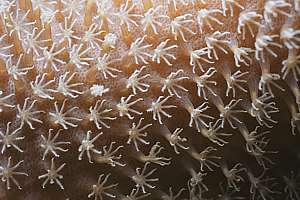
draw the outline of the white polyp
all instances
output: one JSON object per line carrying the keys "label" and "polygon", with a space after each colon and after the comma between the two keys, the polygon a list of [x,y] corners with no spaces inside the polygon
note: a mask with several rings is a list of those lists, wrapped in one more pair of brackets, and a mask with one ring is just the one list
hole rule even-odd
{"label": "white polyp", "polygon": [[86,1],[84,0],[61,0],[61,2],[64,6],[63,5],[62,13],[69,15],[66,17],[68,18],[75,17],[81,17],[81,14],[84,9]]}
{"label": "white polyp", "polygon": [[65,111],[65,106],[67,99],[65,99],[62,104],[60,108],[59,107],[58,103],[56,100],[54,104],[55,110],[54,112],[49,112],[51,119],[55,124],[57,124],[61,125],[64,129],[68,129],[69,127],[73,127],[73,128],[78,126],[78,122],[82,121],[82,119],[75,117],[74,117],[70,114],[76,110],[80,108],[78,107],[72,107],[69,109]]}
{"label": "white polyp", "polygon": [[229,142],[222,138],[223,137],[228,137],[232,135],[232,134],[221,133],[217,132],[222,128],[222,121],[223,120],[219,119],[215,122],[210,122],[208,128],[202,127],[201,130],[201,134],[212,142],[220,146],[223,146]]}
{"label": "white polyp", "polygon": [[265,93],[269,93],[273,98],[274,96],[274,94],[271,87],[272,85],[278,89],[282,91],[285,91],[285,89],[277,83],[274,81],[280,80],[280,75],[278,74],[266,72],[263,72],[260,79],[258,87],[260,91],[261,90],[265,95]]}
{"label": "white polyp", "polygon": [[213,171],[215,170],[211,167],[219,167],[219,165],[215,159],[217,159],[218,160],[222,158],[217,156],[211,155],[211,154],[216,151],[217,151],[217,149],[210,146],[201,151],[202,152],[198,152],[195,150],[191,150],[190,153],[192,157],[200,163],[200,170],[204,172],[206,167],[209,171]]}
{"label": "white polyp", "polygon": [[209,119],[211,120],[215,118],[211,116],[203,113],[205,111],[210,107],[207,104],[209,103],[205,102],[196,108],[192,108],[189,112],[190,112],[190,117],[189,126],[192,127],[194,122],[199,133],[201,131],[201,127],[208,127],[208,124],[202,119],[204,118]]}
{"label": "white polyp", "polygon": [[234,110],[234,109],[242,99],[239,99],[237,100],[234,99],[230,101],[229,104],[228,104],[221,109],[220,110],[220,116],[219,114],[221,121],[221,127],[224,128],[225,122],[226,120],[232,128],[235,129],[240,125],[238,124],[242,124],[242,122],[239,118],[235,116],[235,114],[247,112],[243,110]]}
{"label": "white polyp", "polygon": [[72,73],[67,79],[67,76],[71,73],[68,71],[63,74],[59,76],[59,78],[58,85],[55,91],[54,89],[53,92],[60,93],[64,95],[65,96],[70,96],[71,98],[75,98],[79,97],[77,96],[84,93],[72,88],[83,85],[83,83],[70,83],[73,79],[76,74],[77,73]]}
{"label": "white polyp", "polygon": [[283,66],[281,70],[283,80],[284,79],[286,79],[287,75],[291,73],[296,81],[300,76],[300,55],[297,55],[297,51],[294,49],[290,49],[288,55],[287,59],[283,60],[282,63]]}
{"label": "white polyp", "polygon": [[157,7],[153,7],[147,10],[146,14],[145,12],[143,17],[140,21],[142,26],[143,26],[143,31],[145,32],[149,27],[155,33],[153,34],[158,34],[157,27],[157,26],[161,27],[163,23],[159,22],[159,19],[163,19],[163,18],[167,19],[170,18],[166,15],[162,15],[158,14],[160,9],[161,9],[161,6],[155,6]]}
{"label": "white polyp", "polygon": [[138,123],[137,124],[134,122],[133,121],[132,126],[128,131],[128,136],[127,144],[131,144],[132,141],[136,150],[136,151],[140,151],[138,146],[138,142],[139,142],[146,145],[150,144],[150,143],[146,141],[147,133],[148,132],[142,132],[147,128],[152,126],[152,124],[147,124],[142,127],[141,126],[142,122],[144,119],[145,118],[140,118]]}
{"label": "white polyp", "polygon": [[93,19],[96,23],[96,24],[101,25],[106,21],[110,24],[114,24],[112,20],[110,18],[112,14],[111,10],[112,6],[112,5],[109,0],[101,0],[103,1],[96,0],[96,3],[97,11]]}
{"label": "white polyp", "polygon": [[37,101],[37,100],[32,101],[30,105],[29,104],[30,99],[28,96],[24,101],[22,108],[21,108],[20,104],[17,104],[17,119],[18,117],[21,121],[21,123],[20,127],[23,127],[26,122],[30,128],[31,129],[35,129],[32,124],[34,122],[36,122],[42,124],[43,122],[37,115],[44,113],[46,112],[41,110],[37,111],[34,111],[33,108],[35,105]]}
{"label": "white polyp", "polygon": [[96,106],[91,106],[89,109],[89,121],[93,121],[95,124],[97,128],[97,129],[101,129],[103,125],[106,128],[110,128],[110,127],[106,121],[107,120],[114,120],[117,118],[115,117],[111,117],[107,115],[113,110],[111,109],[104,108],[104,103],[107,101],[103,100],[101,101],[99,100],[98,99],[95,105]]}
{"label": "white polyp", "polygon": [[[67,42],[68,45],[66,46],[69,48],[71,48],[73,44],[72,41],[73,40],[80,40],[81,38],[75,35],[75,31],[73,29],[77,21],[76,17],[72,22],[72,18],[70,18],[65,17],[64,20],[63,24],[61,23],[58,24],[59,29],[59,33],[55,34],[54,37],[60,38],[58,41],[59,45],[60,44],[64,42]],[[69,20],[71,19],[71,21]]]}
{"label": "white polyp", "polygon": [[145,198],[151,195],[151,193],[144,193],[146,194],[142,193],[143,194],[139,195],[140,192],[139,189],[133,188],[128,196],[127,194],[126,197],[127,198],[130,200],[132,199],[133,200],[140,200]]}
{"label": "white polyp", "polygon": [[143,113],[138,111],[130,107],[132,106],[138,102],[144,100],[141,98],[137,99],[131,102],[130,101],[134,95],[130,95],[126,98],[127,97],[121,97],[120,102],[116,105],[117,109],[119,112],[119,116],[121,117],[126,116],[130,119],[131,119],[135,118],[129,113],[131,112],[135,114],[140,115]]}
{"label": "white polyp", "polygon": [[227,181],[228,186],[236,191],[240,191],[240,187],[238,186],[239,182],[243,182],[245,181],[243,177],[241,176],[241,172],[246,171],[246,168],[243,168],[241,163],[237,163],[230,169],[228,168],[226,164],[222,165],[221,167],[223,174],[225,177]]}
{"label": "white polyp", "polygon": [[162,195],[162,196],[161,198],[165,200],[177,200],[182,194],[186,189],[185,188],[181,188],[175,195],[172,189],[172,187],[169,187],[169,193],[167,194]]}
{"label": "white polyp", "polygon": [[88,198],[92,198],[90,197],[94,196],[94,199],[97,200],[98,198],[98,196],[100,200],[102,200],[104,195],[110,198],[114,198],[117,196],[106,190],[108,190],[117,186],[119,184],[114,184],[106,185],[107,181],[111,174],[107,174],[104,178],[104,174],[100,174],[102,175],[99,175],[98,180],[96,184],[92,185],[92,191],[88,196]]}
{"label": "white polyp", "polygon": [[263,18],[261,14],[259,14],[255,11],[244,11],[240,13],[238,21],[238,25],[237,30],[238,34],[242,34],[242,37],[244,41],[246,37],[246,31],[248,28],[248,30],[253,38],[254,36],[255,38],[255,34],[252,26],[262,27],[262,25],[257,21],[260,20]]}
{"label": "white polyp", "polygon": [[298,134],[300,134],[300,110],[299,112],[295,113],[297,112],[292,113],[291,122],[290,122],[292,129],[292,135],[296,135],[298,130]]}
{"label": "white polyp", "polygon": [[181,128],[176,128],[173,132],[173,133],[167,135],[166,137],[170,144],[173,148],[176,154],[180,154],[179,150],[177,149],[180,148],[184,150],[190,149],[189,148],[188,146],[184,146],[183,142],[187,142],[187,138],[179,136],[181,135],[179,134],[183,132],[183,129]]}
{"label": "white polyp", "polygon": [[[14,47],[14,44],[9,45],[5,42],[5,38],[9,37],[8,36],[7,34],[3,34],[0,38],[0,43],[2,47],[0,47],[0,56],[2,59],[6,59],[14,55],[10,54],[11,48]],[[1,17],[1,13],[0,15]]]}
{"label": "white polyp", "polygon": [[78,152],[80,152],[78,158],[78,160],[82,160],[83,155],[85,152],[88,158],[89,163],[93,163],[92,158],[91,152],[92,153],[93,153],[101,155],[101,151],[96,150],[94,142],[103,134],[102,132],[98,134],[93,138],[92,139],[90,138],[92,133],[90,130],[86,132],[86,136],[85,138],[81,140],[81,144],[78,149]]}
{"label": "white polyp", "polygon": [[11,163],[11,157],[12,159],[11,155],[8,159],[6,166],[0,165],[0,175],[2,182],[6,182],[6,186],[7,190],[10,190],[11,188],[10,181],[12,181],[16,187],[20,190],[22,189],[18,181],[14,176],[17,175],[29,176],[28,174],[23,172],[17,171],[16,171],[19,166],[25,161],[23,160],[19,161],[17,164],[13,165]]}
{"label": "white polyp", "polygon": [[271,114],[279,112],[279,110],[276,106],[275,102],[274,101],[270,101],[272,100],[272,96],[268,93],[264,93],[264,94],[252,100],[250,111],[251,116],[256,118],[257,121],[262,127],[263,125],[269,128],[272,128],[273,126],[269,124],[270,122],[275,124],[278,122],[271,118]]}
{"label": "white polyp", "polygon": [[100,44],[98,43],[103,42],[99,37],[105,31],[100,31],[101,27],[94,23],[92,23],[87,31],[85,31],[83,38],[82,36],[82,41],[87,43],[91,49],[99,51],[101,50]]}
{"label": "white polyp", "polygon": [[300,29],[296,29],[296,30],[292,28],[283,28],[281,31],[280,35],[280,39],[282,39],[285,46],[289,49],[299,49],[300,47]]}
{"label": "white polyp", "polygon": [[299,16],[300,14],[300,1],[298,0],[294,0],[295,11],[296,11]]}
{"label": "white polyp", "polygon": [[175,60],[176,60],[176,57],[172,54],[167,52],[170,50],[175,49],[173,48],[178,48],[178,45],[172,45],[168,47],[166,47],[167,43],[171,40],[169,39],[167,39],[159,44],[154,50],[153,57],[152,55],[152,59],[153,63],[155,60],[159,65],[161,61],[162,58],[164,60],[167,65],[172,66],[172,65],[168,59],[169,58]]}
{"label": "white polyp", "polygon": [[171,33],[174,37],[175,40],[178,40],[179,35],[185,43],[186,41],[187,43],[186,37],[184,32],[191,33],[189,34],[195,35],[196,33],[192,31],[189,27],[189,25],[194,23],[194,20],[190,19],[192,18],[192,15],[190,14],[183,14],[185,15],[178,16],[173,19],[170,24]]}
{"label": "white polyp", "polygon": [[186,2],[185,0],[186,4],[192,4],[194,6],[199,2],[202,4],[206,4],[207,2],[207,0],[186,0]]}
{"label": "white polyp", "polygon": [[78,44],[74,44],[71,49],[69,56],[69,63],[75,65],[78,70],[79,68],[79,70],[85,67],[88,67],[89,65],[89,61],[93,61],[94,59],[95,58],[88,57],[88,53],[90,49],[90,47],[88,47],[84,49],[83,46],[84,48],[83,44],[77,45]]}
{"label": "white polyp", "polygon": [[110,78],[107,76],[114,78],[118,76],[113,73],[116,72],[121,72],[121,71],[112,67],[109,66],[117,60],[109,60],[110,58],[110,54],[105,53],[101,58],[101,56],[96,59],[96,63],[95,65],[96,69],[102,73],[105,79],[106,79]]}
{"label": "white polyp", "polygon": [[239,70],[234,73],[228,78],[226,78],[227,85],[226,96],[229,96],[230,91],[232,90],[233,96],[235,99],[236,93],[235,87],[246,93],[248,91],[240,84],[245,83],[247,83],[247,79],[241,79],[246,75],[250,73],[248,72],[242,72]]}
{"label": "white polyp", "polygon": [[215,96],[217,96],[217,95],[209,85],[211,85],[211,84],[216,86],[217,84],[217,82],[215,81],[207,80],[210,78],[217,72],[215,68],[209,68],[204,74],[200,76],[196,76],[194,77],[194,81],[196,82],[198,90],[197,91],[198,96],[200,97],[200,96],[207,100],[207,95],[208,97],[207,91],[208,91]]}
{"label": "white polyp", "polygon": [[116,34],[112,33],[107,33],[109,34],[105,35],[103,42],[103,46],[104,45],[110,46],[109,47],[114,49],[116,44],[118,40],[118,38]]}
{"label": "white polyp", "polygon": [[[194,191],[197,190],[201,191],[205,190],[203,191],[208,191],[208,189],[207,185],[202,181],[204,181],[204,177],[208,174],[206,173],[202,173],[202,171],[199,171],[198,173],[193,169],[191,167],[190,172],[192,177],[190,178],[188,182],[190,188],[191,187],[193,188],[190,190]],[[200,193],[201,195],[203,194],[201,193]],[[195,195],[194,193],[193,195]]]}
{"label": "white polyp", "polygon": [[[217,60],[219,60],[219,58],[217,54],[216,49],[218,49],[222,51],[223,53],[228,54],[228,51],[223,47],[229,45],[230,41],[221,38],[227,37],[226,36],[230,35],[230,32],[225,32],[215,31],[214,33],[205,37],[205,42],[207,46],[208,50],[208,55],[209,59],[212,59],[214,57]],[[213,53],[213,56],[212,55]]]}
{"label": "white polyp", "polygon": [[9,108],[13,108],[16,106],[12,104],[10,104],[11,99],[10,101],[9,99],[11,98],[16,94],[12,93],[5,96],[4,94],[3,96],[3,92],[4,91],[0,90],[0,113],[3,112],[4,108],[4,107]]}
{"label": "white polyp", "polygon": [[283,10],[288,7],[289,7],[293,6],[292,5],[284,0],[267,0],[264,6],[264,14],[263,12],[264,19],[268,25],[272,25],[272,18],[274,17],[278,17],[279,15],[283,15],[289,17],[293,17],[287,12]]}
{"label": "white polyp", "polygon": [[207,9],[203,8],[198,11],[197,18],[197,22],[198,24],[200,29],[200,33],[204,33],[203,32],[204,25],[206,25],[212,30],[214,29],[212,25],[212,21],[213,22],[219,25],[223,25],[223,23],[216,17],[215,17],[211,15],[218,14],[222,14],[222,11],[218,9]]}
{"label": "white polyp", "polygon": [[90,86],[90,92],[92,96],[96,97],[101,96],[99,97],[104,96],[102,95],[106,93],[109,92],[110,89],[108,88],[106,88],[102,85],[97,84],[93,84],[91,88]]}
{"label": "white polyp", "polygon": [[208,59],[201,56],[209,56],[209,48],[207,47],[204,48],[203,48],[195,50],[191,50],[189,51],[190,57],[190,61],[189,63],[192,67],[193,73],[196,73],[196,67],[198,66],[203,73],[204,71],[203,67],[200,61],[202,61],[209,64],[213,64],[214,62]]}
{"label": "white polyp", "polygon": [[[299,195],[298,191],[300,190],[299,183],[299,177],[298,175],[293,172],[295,171],[289,171],[290,175],[288,176],[283,176],[283,179],[285,184],[284,191],[288,198],[289,197],[290,199],[294,199],[296,200],[300,198]],[[298,1],[300,5],[300,2],[297,0],[295,1]]]}
{"label": "white polyp", "polygon": [[9,57],[6,61],[6,67],[8,75],[12,76],[14,80],[19,80],[19,79],[24,77],[29,71],[30,70],[34,68],[34,66],[28,67],[22,67],[21,64],[23,63],[21,63],[23,56],[23,54],[19,54],[21,55],[19,56],[16,64],[13,64],[12,61],[12,57]]}
{"label": "white polyp", "polygon": [[168,5],[173,4],[175,10],[178,10],[177,5],[179,2],[183,5],[188,5],[188,3],[184,0],[167,0]]}
{"label": "white polyp", "polygon": [[119,9],[119,13],[118,11],[115,15],[118,17],[119,17],[121,27],[122,25],[126,25],[128,31],[131,31],[132,27],[132,25],[136,27],[138,26],[137,22],[136,22],[135,18],[141,18],[144,16],[137,14],[130,13],[135,9],[136,5],[133,3],[130,7],[129,4],[130,0],[126,0],[125,4],[122,4]]}
{"label": "white polyp", "polygon": [[141,189],[143,193],[146,193],[146,187],[150,189],[156,188],[154,187],[156,186],[152,185],[152,182],[156,182],[160,180],[157,178],[150,178],[150,176],[158,169],[156,168],[155,168],[148,172],[146,172],[147,170],[147,166],[151,163],[147,162],[144,166],[142,170],[140,169],[142,168],[136,168],[136,175],[132,176],[132,180],[136,183],[136,187],[137,189]]}
{"label": "white polyp", "polygon": [[35,27],[32,32],[33,33],[28,33],[22,42],[24,49],[27,55],[28,54],[33,53],[33,55],[37,56],[41,56],[40,55],[39,51],[44,48],[43,47],[42,45],[46,42],[52,41],[50,40],[52,39],[47,39],[41,40],[39,39],[45,30],[46,29],[43,29],[39,32],[37,34],[37,28]]}
{"label": "white polyp", "polygon": [[[243,7],[245,6],[243,6],[236,0],[221,0],[221,6],[223,11],[223,15],[226,16],[226,12],[229,8],[230,12],[230,16],[233,17],[234,6],[235,6],[241,9],[242,10],[246,9]],[[228,4],[228,8],[227,6]]]}
{"label": "white polyp", "polygon": [[47,74],[48,73],[44,73],[41,75],[37,75],[35,81],[31,81],[30,83],[33,93],[41,98],[53,100],[55,98],[48,94],[54,90],[50,88],[47,88],[49,85],[55,82],[55,78],[54,80],[50,80],[46,82],[44,82],[45,78]]}
{"label": "white polyp", "polygon": [[1,154],[5,154],[4,153],[8,148],[12,147],[18,151],[22,153],[24,151],[15,143],[22,140],[24,140],[25,136],[20,136],[21,127],[18,128],[14,130],[11,130],[11,126],[12,122],[8,122],[6,125],[6,129],[5,132],[0,131],[0,145],[2,142]]}
{"label": "white polyp", "polygon": [[119,161],[122,157],[122,154],[116,155],[119,150],[125,146],[117,146],[114,150],[113,145],[117,143],[115,142],[111,142],[109,146],[109,147],[105,145],[104,147],[103,145],[103,151],[102,149],[101,155],[97,155],[95,158],[95,161],[98,163],[102,163],[107,164],[113,167],[119,166],[124,168],[125,164],[123,164]]}
{"label": "white polyp", "polygon": [[239,63],[242,63],[247,66],[250,66],[248,65],[252,64],[252,59],[249,54],[254,52],[256,51],[250,48],[244,47],[239,47],[238,45],[238,41],[236,40],[231,40],[229,44],[228,45],[233,54],[234,54],[235,64],[238,68],[239,67],[242,65]]}
{"label": "white polyp", "polygon": [[156,142],[151,148],[149,154],[147,155],[143,155],[139,158],[144,162],[148,162],[160,165],[160,166],[164,166],[172,164],[171,163],[171,158],[168,158],[157,155],[165,148],[160,146],[160,142]]}
{"label": "white polyp", "polygon": [[176,106],[174,105],[162,105],[172,96],[163,97],[165,96],[159,96],[157,100],[151,103],[151,106],[148,110],[147,108],[147,112],[152,112],[153,116],[153,120],[159,120],[157,121],[161,124],[163,124],[162,119],[162,115],[167,116],[165,117],[171,118],[172,116],[165,111],[163,110],[165,109],[172,108],[176,108]]}
{"label": "white polyp", "polygon": [[8,20],[7,27],[9,27],[11,29],[9,33],[9,37],[10,35],[11,37],[14,32],[17,35],[18,39],[22,41],[23,35],[24,34],[29,34],[28,30],[27,32],[28,27],[32,27],[36,22],[35,21],[31,22],[27,22],[27,20],[26,19],[29,14],[30,10],[26,11],[26,13],[22,16],[20,16],[21,9],[17,8],[16,11],[16,15],[14,19],[13,15],[14,13],[12,12],[8,14],[9,22]]}
{"label": "white polyp", "polygon": [[59,172],[63,169],[66,164],[67,163],[63,163],[60,167],[56,168],[54,160],[54,158],[52,158],[51,161],[51,165],[49,169],[47,169],[47,173],[42,175],[38,176],[38,179],[44,179],[45,177],[44,183],[43,181],[42,188],[44,189],[47,183],[54,184],[56,182],[59,187],[63,190],[64,188],[60,180],[61,179],[63,179],[63,175],[59,174]]}
{"label": "white polyp", "polygon": [[133,56],[135,63],[136,64],[140,64],[139,61],[141,61],[145,64],[148,64],[147,59],[147,57],[152,57],[152,55],[151,54],[147,52],[147,49],[153,45],[146,45],[142,46],[142,44],[144,40],[147,35],[142,36],[144,37],[140,37],[135,40],[131,45],[128,54],[129,56]]}
{"label": "white polyp", "polygon": [[134,95],[137,94],[137,90],[141,92],[147,92],[150,85],[147,84],[142,82],[145,79],[151,76],[149,75],[151,74],[140,75],[142,72],[146,67],[147,66],[144,66],[139,69],[136,69],[127,80],[126,88],[132,88],[133,93]]}
{"label": "white polyp", "polygon": [[48,132],[48,136],[46,140],[46,137],[43,135],[41,135],[43,142],[40,146],[44,149],[44,154],[43,152],[42,160],[45,160],[46,156],[50,153],[54,155],[56,157],[60,157],[59,153],[57,152],[59,151],[63,152],[67,152],[69,150],[64,148],[60,147],[60,145],[64,145],[71,144],[70,142],[60,141],[56,141],[60,134],[62,130],[63,129],[59,129],[53,137],[52,138],[53,129],[49,129]]}
{"label": "white polyp", "polygon": [[182,98],[181,97],[179,94],[176,89],[179,89],[183,91],[188,92],[188,90],[182,86],[177,83],[183,80],[189,79],[190,78],[185,76],[179,77],[178,77],[180,72],[181,73],[184,74],[184,71],[181,69],[175,72],[171,72],[166,79],[163,79],[163,86],[161,90],[163,93],[166,89],[171,97],[173,95],[175,94],[178,98]]}
{"label": "white polyp", "polygon": [[51,66],[55,71],[59,71],[61,66],[65,64],[66,64],[66,62],[56,57],[60,54],[65,50],[65,47],[63,47],[55,51],[55,46],[58,44],[54,43],[53,43],[49,51],[47,48],[48,47],[43,48],[42,54],[43,55],[38,58],[37,59],[38,62],[43,62],[43,69],[45,69],[49,66]]}
{"label": "white polyp", "polygon": [[43,23],[48,23],[53,21],[53,19],[58,11],[55,8],[57,2],[54,0],[32,0],[33,11],[34,10],[40,10],[41,14],[41,19]]}
{"label": "white polyp", "polygon": [[266,51],[274,57],[276,57],[277,59],[278,55],[271,49],[272,46],[276,46],[277,47],[282,48],[282,45],[276,42],[274,42],[274,39],[279,37],[279,35],[269,35],[261,34],[259,33],[256,38],[255,45],[255,58],[258,60],[262,60],[263,63],[265,60],[265,51]]}

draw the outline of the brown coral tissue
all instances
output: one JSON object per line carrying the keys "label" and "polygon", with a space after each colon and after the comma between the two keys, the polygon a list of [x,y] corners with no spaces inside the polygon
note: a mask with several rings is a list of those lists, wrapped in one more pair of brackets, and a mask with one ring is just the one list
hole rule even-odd
{"label": "brown coral tissue", "polygon": [[196,200],[300,200],[300,8],[300,0],[0,0],[0,200]]}

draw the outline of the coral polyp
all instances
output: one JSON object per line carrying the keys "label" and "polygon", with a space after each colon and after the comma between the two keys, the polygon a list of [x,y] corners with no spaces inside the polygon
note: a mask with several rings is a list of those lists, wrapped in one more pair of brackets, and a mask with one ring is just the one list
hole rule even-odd
{"label": "coral polyp", "polygon": [[84,199],[105,200],[115,199],[122,200],[225,200],[238,199],[261,200],[300,200],[300,89],[299,85],[300,71],[300,0],[43,0],[0,0],[0,200],[80,200]]}

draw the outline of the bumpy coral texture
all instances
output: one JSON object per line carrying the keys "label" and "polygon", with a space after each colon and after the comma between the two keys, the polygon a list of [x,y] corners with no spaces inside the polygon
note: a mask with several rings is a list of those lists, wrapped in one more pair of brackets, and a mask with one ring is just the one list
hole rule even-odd
{"label": "bumpy coral texture", "polygon": [[300,0],[64,0],[0,0],[0,7],[0,166],[0,200],[80,200],[85,199],[104,200],[109,199],[132,200],[197,200],[210,199],[229,200],[238,199],[265,200],[280,199],[299,200],[300,116],[300,93],[298,79],[300,75]]}

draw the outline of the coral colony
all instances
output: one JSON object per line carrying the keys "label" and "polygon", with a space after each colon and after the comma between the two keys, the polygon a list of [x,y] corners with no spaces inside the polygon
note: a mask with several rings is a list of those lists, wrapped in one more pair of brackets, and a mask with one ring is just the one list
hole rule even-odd
{"label": "coral colony", "polygon": [[0,200],[111,200],[242,200],[300,200],[300,90],[299,86],[300,70],[300,0],[0,0]]}

